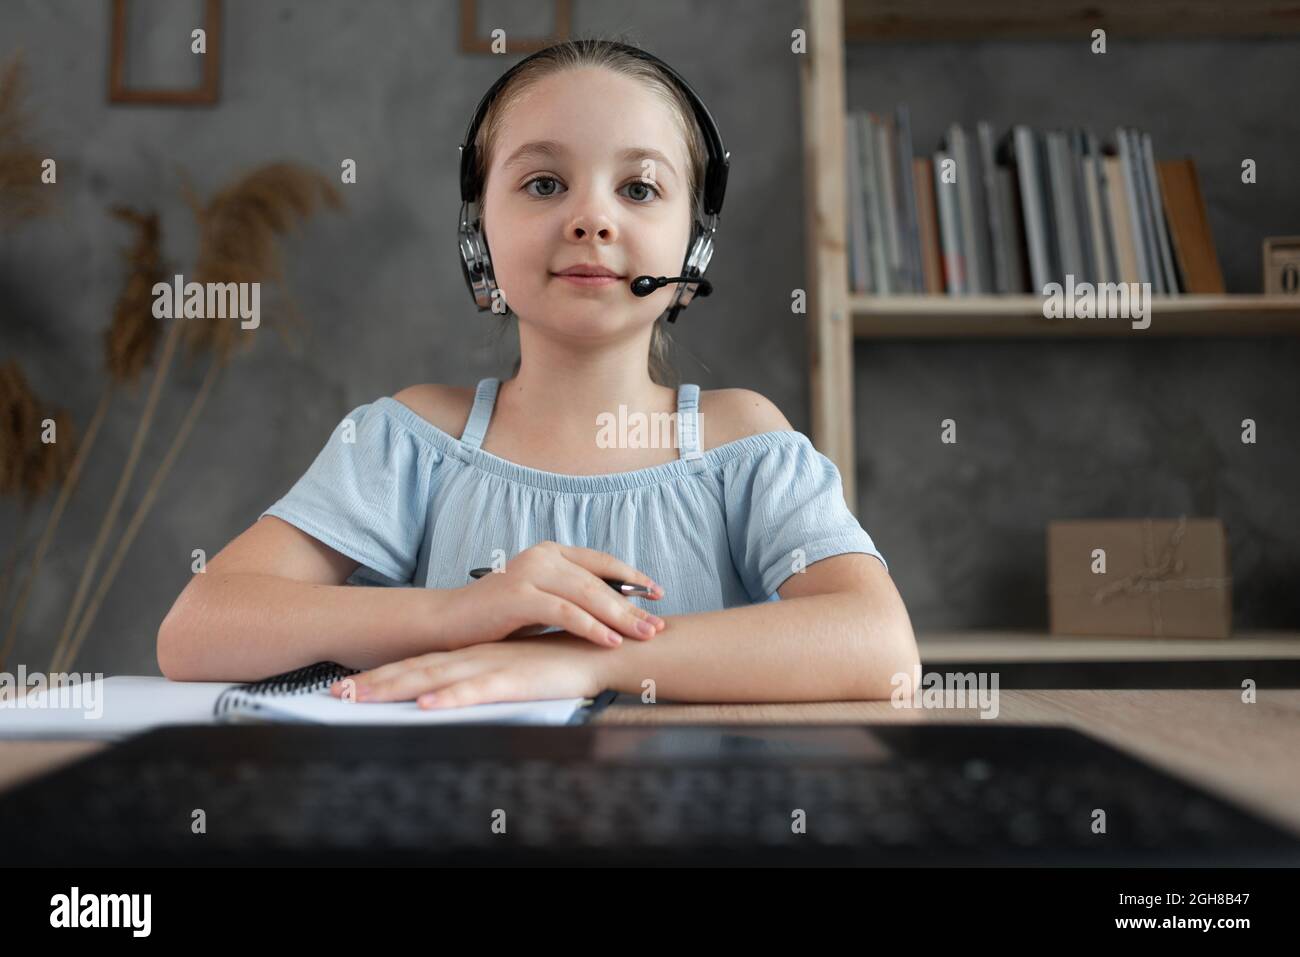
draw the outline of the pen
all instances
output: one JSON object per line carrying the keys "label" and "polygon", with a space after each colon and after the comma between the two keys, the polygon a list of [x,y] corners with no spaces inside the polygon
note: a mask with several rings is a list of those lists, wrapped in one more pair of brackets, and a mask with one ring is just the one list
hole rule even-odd
{"label": "pen", "polygon": [[[605,583],[626,596],[653,597],[649,587],[614,579],[602,578]],[[492,568],[488,567],[472,568],[469,575],[474,579],[478,579],[492,572]]]}

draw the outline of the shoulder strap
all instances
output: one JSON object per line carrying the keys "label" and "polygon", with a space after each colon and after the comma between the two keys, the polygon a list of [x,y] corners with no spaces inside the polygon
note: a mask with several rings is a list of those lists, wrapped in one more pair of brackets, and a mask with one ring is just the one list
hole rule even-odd
{"label": "shoulder strap", "polygon": [[499,379],[489,377],[479,381],[472,409],[460,441],[462,449],[471,454],[480,447],[485,436],[494,406],[499,384]]}
{"label": "shoulder strap", "polygon": [[704,465],[700,441],[700,428],[698,408],[699,388],[697,384],[680,384],[678,391],[677,422],[677,433],[679,449],[679,458],[690,463],[693,471],[699,471]]}

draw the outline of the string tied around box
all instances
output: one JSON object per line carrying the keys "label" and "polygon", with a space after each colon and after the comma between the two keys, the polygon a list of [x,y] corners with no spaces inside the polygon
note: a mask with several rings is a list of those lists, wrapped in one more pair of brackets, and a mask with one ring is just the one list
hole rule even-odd
{"label": "string tied around box", "polygon": [[1130,595],[1149,593],[1154,634],[1161,635],[1164,629],[1160,598],[1161,590],[1180,590],[1223,587],[1230,582],[1231,578],[1213,578],[1168,580],[1185,570],[1185,563],[1178,553],[1187,529],[1187,522],[1185,513],[1179,519],[1161,551],[1159,559],[1155,558],[1152,525],[1150,518],[1143,521],[1144,556],[1146,567],[1098,589],[1092,596],[1092,603],[1097,606],[1119,594]]}

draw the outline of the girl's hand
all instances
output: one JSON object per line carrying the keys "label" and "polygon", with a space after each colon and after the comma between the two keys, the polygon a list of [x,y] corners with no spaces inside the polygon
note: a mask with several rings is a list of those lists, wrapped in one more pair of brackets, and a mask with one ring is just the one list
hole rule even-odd
{"label": "girl's hand", "polygon": [[531,635],[553,626],[600,646],[616,646],[623,641],[619,633],[646,641],[664,627],[663,619],[644,611],[600,579],[611,578],[652,587],[652,598],[661,598],[664,592],[648,576],[606,553],[582,547],[561,545],[547,540],[514,556],[503,571],[490,574],[453,591],[444,623],[449,648],[458,649],[477,643]]}
{"label": "girl's hand", "polygon": [[559,633],[542,637],[472,645],[450,651],[434,652],[386,664],[335,682],[329,690],[336,698],[352,694],[358,703],[417,699],[422,708],[443,708],[495,702],[595,696],[608,687],[609,655],[588,641]]}

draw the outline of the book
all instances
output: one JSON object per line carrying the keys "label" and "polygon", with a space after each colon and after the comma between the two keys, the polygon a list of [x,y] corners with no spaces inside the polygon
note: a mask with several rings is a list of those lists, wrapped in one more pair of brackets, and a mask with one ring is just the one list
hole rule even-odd
{"label": "book", "polygon": [[986,121],[978,121],[976,127],[985,204],[988,223],[988,237],[990,241],[991,262],[985,272],[986,292],[1005,294],[1012,291],[1006,232],[1004,217],[1005,207],[999,192],[999,170],[995,161],[992,125]]}
{"label": "book", "polygon": [[[1036,158],[1037,188],[1041,201],[1047,257],[1049,282],[1054,280],[1063,282],[1065,273],[1062,256],[1062,243],[1060,237],[1061,226],[1056,213],[1056,206],[1052,197],[1053,184],[1048,144],[1048,132],[1036,130],[1034,142]],[[1045,290],[1040,286],[1036,291],[1041,293]]]}
{"label": "book", "polygon": [[1038,168],[1038,134],[1029,126],[1021,124],[1015,126],[1004,139],[1001,147],[1002,159],[1014,172],[1018,183],[1024,231],[1029,263],[1030,291],[1038,295],[1051,280],[1052,270],[1048,235],[1049,225],[1045,200],[1039,187],[1040,179]]}
{"label": "book", "polygon": [[1137,161],[1127,128],[1119,127],[1116,131],[1116,141],[1121,161],[1122,177],[1124,182],[1126,203],[1129,214],[1129,225],[1137,266],[1137,283],[1151,283],[1152,293],[1159,293],[1158,276],[1153,267],[1152,248],[1149,243],[1143,211],[1144,205],[1137,172]]}
{"label": "book", "polygon": [[976,151],[961,124],[953,123],[949,127],[941,146],[955,162],[956,176],[955,188],[960,255],[964,268],[961,294],[976,295],[992,292],[984,284],[987,243],[983,235],[986,222],[982,203],[983,187]]}
{"label": "book", "polygon": [[1072,160],[1068,133],[1063,130],[1049,130],[1045,134],[1048,157],[1049,190],[1048,194],[1056,228],[1055,233],[1059,246],[1059,262],[1053,276],[1055,281],[1065,283],[1067,276],[1073,276],[1076,283],[1086,280],[1086,269],[1078,218]]}
{"label": "book", "polygon": [[884,212],[884,228],[890,288],[893,293],[907,293],[903,264],[903,247],[899,220],[896,161],[897,157],[896,134],[892,117],[885,116],[877,120],[878,164],[882,174],[880,196]]}
{"label": "book", "polygon": [[1157,168],[1178,267],[1185,280],[1185,291],[1194,294],[1221,294],[1225,292],[1224,280],[1215,248],[1206,207],[1193,161],[1187,159],[1159,161]]}
{"label": "book", "polygon": [[1133,158],[1143,232],[1143,242],[1146,253],[1153,295],[1168,295],[1167,275],[1162,263],[1156,224],[1157,209],[1154,205],[1143,152],[1141,132],[1135,129],[1128,129],[1129,147]]}
{"label": "book", "polygon": [[913,150],[909,108],[901,103],[895,110],[895,125],[897,132],[898,163],[900,188],[898,194],[905,269],[905,291],[918,294],[923,291],[922,261],[915,190],[913,178]]}
{"label": "book", "polygon": [[1143,163],[1143,174],[1148,190],[1152,216],[1155,228],[1155,241],[1164,278],[1165,293],[1178,296],[1182,282],[1175,269],[1173,253],[1166,227],[1165,208],[1156,169],[1150,133],[1143,132],[1140,137],[1140,145]]}
{"label": "book", "polygon": [[1106,184],[1115,249],[1117,281],[1128,283],[1139,282],[1138,260],[1133,237],[1131,212],[1120,157],[1116,155],[1102,156],[1106,177]]}
{"label": "book", "polygon": [[864,165],[863,180],[868,202],[867,213],[867,227],[871,268],[874,285],[871,291],[878,295],[887,295],[896,290],[891,287],[885,233],[885,216],[882,203],[883,175],[879,169],[879,150],[877,144],[877,117],[869,112],[859,117],[860,153]]}
{"label": "book", "polygon": [[846,116],[845,128],[846,192],[848,204],[848,229],[850,288],[851,292],[866,293],[871,291],[872,283],[868,254],[865,196],[862,180],[862,169],[857,128],[857,117],[851,113]]}
{"label": "book", "polygon": [[951,296],[965,295],[966,291],[966,265],[962,254],[960,216],[956,182],[944,182],[944,166],[951,157],[945,150],[935,152],[933,159],[934,179],[937,201],[945,292]]}
{"label": "book", "polygon": [[177,682],[154,676],[117,676],[92,680],[76,686],[33,690],[19,699],[0,701],[0,738],[75,738],[116,739],[162,725],[267,722],[290,722],[338,725],[423,725],[471,723],[561,725],[580,723],[611,702],[616,694],[607,691],[593,699],[571,698],[492,703],[445,709],[422,709],[414,700],[390,702],[356,702],[333,696],[329,690],[334,682],[360,672],[327,660],[254,682],[232,684],[224,682]]}
{"label": "book", "polygon": [[1003,230],[1004,256],[1008,275],[1006,292],[1012,294],[1029,292],[1027,250],[1023,216],[1014,170],[1000,164],[996,169],[996,186],[1000,205]]}
{"label": "book", "polygon": [[943,274],[932,160],[926,157],[916,157],[913,162],[916,199],[924,280],[923,291],[927,294],[944,294]]}
{"label": "book", "polygon": [[1087,152],[1086,165],[1088,176],[1089,198],[1091,213],[1095,226],[1093,235],[1095,254],[1098,264],[1098,282],[1110,283],[1119,281],[1119,276],[1106,170],[1099,140],[1092,132],[1088,130],[1086,145]]}
{"label": "book", "polygon": [[851,291],[879,295],[910,293],[960,295],[1039,294],[1047,284],[1073,276],[1076,283],[1150,283],[1154,295],[1222,291],[1222,276],[1192,161],[1156,162],[1150,135],[1132,127],[1116,126],[1113,147],[1084,126],[1041,130],[1017,123],[998,138],[990,122],[978,120],[972,130],[955,121],[947,126],[930,156],[911,157],[911,115],[904,104],[890,117],[868,112],[850,114],[847,189],[852,207],[847,218]]}
{"label": "book", "polygon": [[1096,282],[1099,268],[1092,242],[1094,226],[1092,211],[1087,199],[1086,140],[1086,130],[1075,128],[1066,133],[1074,198],[1074,213],[1079,236],[1079,247],[1081,258],[1081,273],[1075,277],[1077,281],[1082,275],[1083,281]]}

